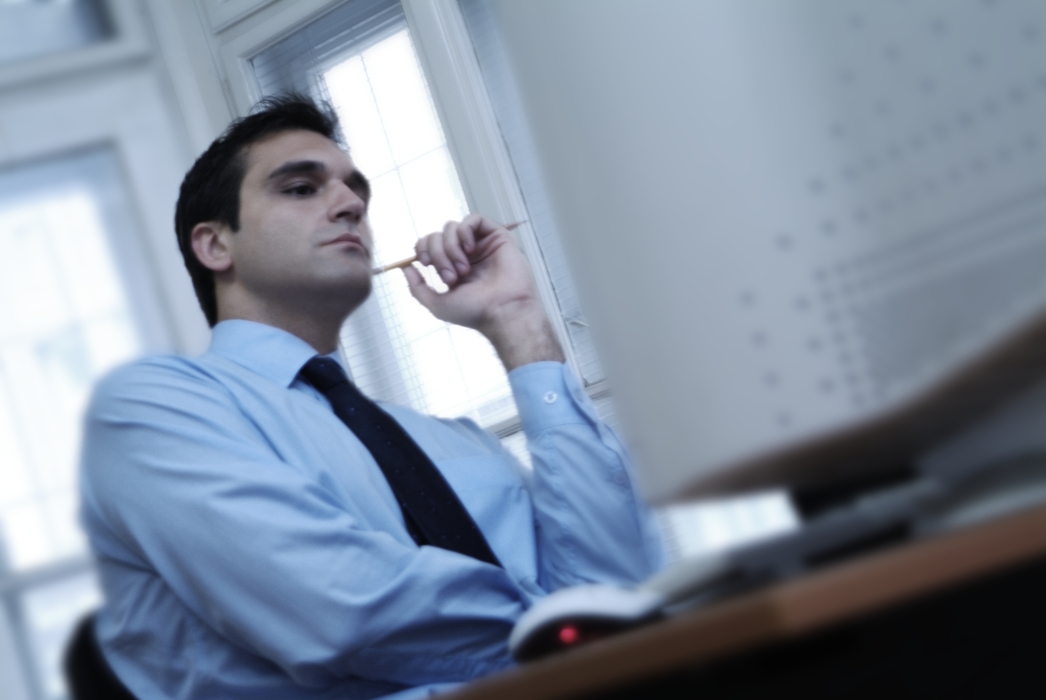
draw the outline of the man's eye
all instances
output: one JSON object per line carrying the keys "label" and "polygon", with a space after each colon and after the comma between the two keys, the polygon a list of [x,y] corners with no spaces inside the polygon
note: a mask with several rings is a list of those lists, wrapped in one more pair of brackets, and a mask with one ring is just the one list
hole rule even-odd
{"label": "man's eye", "polygon": [[314,186],[310,184],[303,183],[290,186],[284,190],[285,193],[299,196],[308,195],[314,193],[316,190]]}

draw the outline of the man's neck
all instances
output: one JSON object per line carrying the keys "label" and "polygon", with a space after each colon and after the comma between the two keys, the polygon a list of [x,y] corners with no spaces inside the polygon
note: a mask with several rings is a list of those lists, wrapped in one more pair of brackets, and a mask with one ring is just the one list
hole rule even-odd
{"label": "man's neck", "polygon": [[226,309],[220,306],[218,321],[238,319],[251,321],[278,328],[294,335],[307,343],[320,354],[325,355],[332,353],[337,349],[339,332],[349,312],[321,314],[314,311],[305,314],[299,309],[290,309],[269,305],[262,306],[254,305],[239,306],[231,305],[233,308]]}
{"label": "man's neck", "polygon": [[315,319],[310,319],[299,316],[288,316],[267,314],[259,315],[237,314],[239,315],[219,315],[219,321],[240,319],[251,321],[281,329],[299,338],[307,343],[322,355],[330,354],[337,349],[338,335],[341,325],[340,320],[332,323],[317,323]]}
{"label": "man's neck", "polygon": [[324,355],[332,353],[337,349],[339,332],[349,314],[362,303],[366,296],[328,290],[322,294],[301,294],[286,290],[281,294],[268,294],[263,296],[249,292],[240,285],[220,285],[217,291],[219,321],[238,319],[252,321],[281,329],[299,338]]}

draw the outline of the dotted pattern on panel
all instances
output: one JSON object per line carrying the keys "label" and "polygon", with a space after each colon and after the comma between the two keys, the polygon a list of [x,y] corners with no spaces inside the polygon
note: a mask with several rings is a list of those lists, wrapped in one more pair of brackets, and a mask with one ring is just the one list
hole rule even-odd
{"label": "dotted pattern on panel", "polygon": [[1032,293],[1046,282],[1046,188],[1026,196],[1012,199],[984,211],[894,245],[814,273],[817,286],[830,324],[835,352],[846,369],[847,381],[859,402],[868,392],[879,392],[944,358],[948,348],[960,349],[971,331],[992,331],[992,322],[1008,309],[1020,310]]}
{"label": "dotted pattern on panel", "polygon": [[[803,286],[790,291],[790,311],[817,319],[817,330],[807,333],[800,350],[820,357],[824,370],[809,391],[842,399],[862,410],[919,385],[1046,303],[1046,2],[966,0],[872,3],[851,1],[816,6],[824,20],[821,30],[832,36],[829,95],[833,110],[823,125],[823,140],[841,156],[837,169],[796,174],[795,193],[822,215],[784,223],[764,239],[782,266],[808,265]],[[785,379],[777,366],[786,366],[758,319],[763,298],[772,294],[754,284],[738,290],[738,307],[754,320],[748,345],[763,353],[765,369],[756,378],[771,396]],[[767,403],[778,426],[786,430],[795,422],[787,399],[779,394]]]}

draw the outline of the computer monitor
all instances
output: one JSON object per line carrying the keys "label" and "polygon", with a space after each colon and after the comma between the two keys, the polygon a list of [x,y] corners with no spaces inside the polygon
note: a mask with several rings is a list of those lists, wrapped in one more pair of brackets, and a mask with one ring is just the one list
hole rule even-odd
{"label": "computer monitor", "polygon": [[660,502],[692,495],[830,479],[865,470],[896,467],[1046,372],[1046,5],[1038,0],[926,0],[919,2],[674,0],[532,0],[494,3],[563,237],[648,500]]}

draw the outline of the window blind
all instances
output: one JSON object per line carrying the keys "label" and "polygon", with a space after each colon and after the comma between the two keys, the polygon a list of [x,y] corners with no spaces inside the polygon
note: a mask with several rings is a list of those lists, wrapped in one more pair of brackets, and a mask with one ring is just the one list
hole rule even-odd
{"label": "window blind", "polygon": [[305,91],[318,90],[323,94],[320,75],[346,55],[359,52],[406,26],[405,16],[398,0],[350,0],[265,50],[250,60],[261,94],[271,95],[286,91]]}

